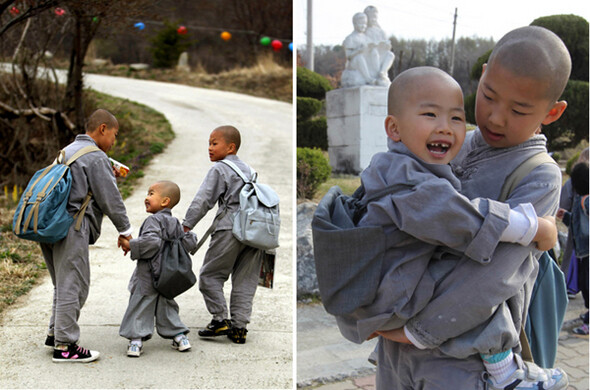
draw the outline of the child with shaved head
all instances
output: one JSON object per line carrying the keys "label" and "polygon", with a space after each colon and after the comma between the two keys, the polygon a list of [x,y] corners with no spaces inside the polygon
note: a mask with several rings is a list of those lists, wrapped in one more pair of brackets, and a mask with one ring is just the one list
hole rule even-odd
{"label": "child with shaved head", "polygon": [[[210,134],[208,151],[210,160],[215,163],[210,169],[187,211],[183,223],[185,231],[189,231],[217,204],[216,224],[199,274],[199,288],[204,298],[206,306],[212,317],[211,322],[203,329],[198,332],[200,337],[215,337],[225,335],[234,343],[241,344],[246,343],[247,325],[250,321],[253,300],[256,290],[264,251],[243,244],[233,236],[232,231],[234,216],[239,207],[239,194],[244,184],[243,180],[227,163],[233,164],[242,171],[247,178],[252,176],[252,169],[237,156],[241,141],[240,133],[235,127],[226,125],[215,128]],[[232,287],[229,312],[224,294],[223,287],[231,274],[232,280]]]}
{"label": "child with shaved head", "polygon": [[80,212],[83,216],[78,223],[72,224],[65,238],[55,243],[40,243],[41,249],[54,286],[52,311],[45,346],[53,349],[53,363],[82,363],[94,361],[100,357],[99,351],[89,350],[78,345],[80,330],[78,323],[81,310],[88,296],[90,283],[89,245],[94,244],[101,234],[101,228],[104,214],[110,219],[120,234],[119,240],[131,237],[132,230],[121,195],[118,189],[114,173],[107,154],[115,142],[119,129],[118,121],[111,113],[103,109],[98,109],[91,114],[87,120],[85,133],[77,135],[74,141],[64,148],[64,162],[90,148],[94,151],[82,155],[70,165],[72,183],[67,205],[68,211],[72,216]]}
{"label": "child with shaved head", "polygon": [[[360,202],[367,202],[366,212],[357,225],[366,228],[381,227],[387,244],[379,274],[379,282],[368,283],[361,300],[368,303],[342,314],[341,308],[329,307],[329,300],[322,296],[328,312],[341,312],[336,316],[341,333],[350,340],[359,343],[381,331],[399,328],[423,309],[433,297],[437,276],[442,274],[429,271],[437,246],[445,246],[465,255],[473,264],[487,264],[500,241],[514,242],[526,247],[534,241],[547,250],[555,243],[556,230],[553,222],[537,217],[531,204],[514,205],[514,211],[507,204],[487,199],[478,198],[470,200],[459,193],[461,187],[449,164],[461,149],[466,133],[466,127],[462,92],[457,82],[442,70],[430,67],[418,67],[402,72],[391,84],[388,97],[388,115],[385,122],[389,151],[375,155],[370,164],[360,175],[364,193]],[[404,386],[398,387],[382,382],[379,388],[409,388]],[[378,371],[388,367],[379,360]],[[316,257],[316,266],[321,267],[321,260]]]}
{"label": "child with shaved head", "polygon": [[187,336],[189,329],[179,318],[179,307],[174,299],[168,299],[159,294],[153,287],[152,268],[160,269],[163,241],[182,237],[182,243],[186,250],[190,252],[196,250],[196,236],[193,232],[185,233],[178,219],[172,216],[171,209],[178,204],[180,197],[180,190],[177,184],[170,181],[158,181],[150,186],[145,201],[146,211],[151,214],[143,223],[137,238],[129,240],[122,240],[121,245],[125,253],[130,252],[131,260],[137,260],[136,267],[129,284],[130,296],[129,303],[120,327],[120,335],[130,340],[128,345],[127,356],[132,357],[140,357],[143,347],[143,341],[151,339],[154,328],[154,318],[158,334],[164,338],[173,339],[172,346],[180,352],[190,351],[191,346]]}
{"label": "child with shaved head", "polygon": [[[377,351],[378,368],[377,383],[378,388],[469,389],[565,389],[568,383],[566,373],[559,369],[542,369],[531,363],[523,362],[520,356],[519,334],[526,318],[531,294],[539,269],[538,260],[542,253],[536,248],[501,242],[494,251],[488,264],[483,266],[444,247],[436,252],[435,260],[429,264],[429,273],[436,281],[432,300],[402,328],[382,332]],[[476,119],[478,128],[467,135],[462,150],[450,164],[461,183],[461,192],[468,197],[499,199],[503,184],[517,167],[535,155],[546,152],[546,138],[541,133],[541,127],[559,119],[568,103],[559,100],[569,77],[571,66],[570,56],[563,42],[552,31],[539,27],[528,26],[511,31],[497,43],[483,69],[476,97]],[[512,206],[530,201],[538,215],[556,215],[562,176],[557,164],[541,163],[519,182],[505,201]],[[483,375],[482,358],[487,374]]]}

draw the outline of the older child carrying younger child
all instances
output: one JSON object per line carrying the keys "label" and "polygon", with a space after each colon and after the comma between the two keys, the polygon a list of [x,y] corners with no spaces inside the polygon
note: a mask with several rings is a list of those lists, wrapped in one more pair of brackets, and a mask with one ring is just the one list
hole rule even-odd
{"label": "older child carrying younger child", "polygon": [[[488,265],[482,266],[447,251],[441,252],[449,271],[437,278],[433,300],[401,329],[382,332],[378,347],[378,385],[385,386],[444,388],[451,377],[458,384],[452,388],[479,389],[564,389],[567,385],[567,376],[559,369],[541,369],[522,360],[515,352],[520,351],[519,334],[526,317],[531,293],[538,271],[538,261],[541,251],[503,242],[495,251]],[[539,27],[528,26],[508,32],[496,45],[480,79],[476,100],[477,129],[469,133],[462,149],[451,165],[462,183],[462,192],[469,197],[482,196],[498,200],[504,182],[520,164],[537,154],[546,152],[546,138],[540,134],[540,128],[559,119],[568,103],[558,100],[566,85],[571,68],[570,56],[563,42],[552,31]],[[557,209],[561,179],[560,171],[556,164],[540,164],[519,183],[506,200],[512,206],[524,202],[532,202],[538,215],[553,215]],[[483,375],[482,357],[491,376]],[[414,346],[400,343],[406,343],[411,339]]]}
{"label": "older child carrying younger child", "polygon": [[180,201],[180,190],[177,184],[169,181],[158,181],[150,186],[145,201],[146,211],[151,214],[143,223],[137,238],[130,240],[122,240],[121,245],[125,253],[130,252],[131,260],[137,260],[137,264],[129,284],[130,295],[129,303],[120,327],[120,335],[130,340],[126,356],[133,357],[140,357],[143,347],[142,342],[151,338],[154,328],[154,317],[158,333],[163,337],[173,339],[171,346],[181,352],[187,351],[192,347],[186,335],[190,331],[179,318],[179,307],[174,299],[167,299],[154,289],[152,277],[152,269],[159,269],[162,261],[163,240],[169,240],[181,238],[181,242],[185,249],[190,252],[196,250],[197,242],[195,234],[191,232],[185,233],[178,219],[172,216],[171,209]]}
{"label": "older child carrying younger child", "polygon": [[[355,342],[361,342],[377,330],[401,326],[423,308],[433,296],[434,276],[427,271],[435,250],[435,245],[447,245],[471,257],[470,261],[486,263],[499,241],[514,241],[527,246],[533,239],[551,248],[556,234],[554,224],[539,218],[539,229],[532,204],[524,205],[516,209],[525,212],[524,217],[505,204],[485,199],[469,200],[457,192],[460,187],[448,164],[461,148],[466,132],[461,88],[447,73],[435,68],[421,67],[408,70],[399,75],[389,88],[389,114],[385,122],[389,143],[389,152],[376,154],[361,177],[365,193],[361,199],[375,199],[368,202],[366,212],[357,224],[362,228],[382,227],[386,244],[381,275],[378,283],[370,283],[364,290],[364,294],[375,294],[369,303],[350,313],[336,316],[343,335]],[[398,189],[378,198],[373,196],[397,183],[401,185]],[[319,263],[318,278],[323,272]],[[316,263],[322,260],[316,254]],[[339,258],[339,263],[348,261]],[[335,309],[327,305],[328,311]]]}
{"label": "older child carrying younger child", "polygon": [[[200,337],[212,337],[225,335],[235,343],[242,344],[246,342],[247,325],[250,321],[253,299],[256,291],[262,260],[263,251],[246,245],[237,240],[232,234],[233,216],[239,207],[239,193],[245,183],[232,168],[221,161],[228,160],[235,164],[247,177],[251,176],[251,168],[237,156],[241,141],[240,132],[234,126],[219,126],[211,132],[209,140],[209,157],[212,162],[216,162],[207,174],[185,215],[183,226],[185,231],[191,230],[217,202],[219,206],[217,216],[224,215],[220,217],[211,238],[199,276],[199,288],[204,298],[206,306],[213,318],[206,328],[199,331]],[[222,286],[232,274],[232,288],[230,302],[231,321],[228,317],[227,305]]]}

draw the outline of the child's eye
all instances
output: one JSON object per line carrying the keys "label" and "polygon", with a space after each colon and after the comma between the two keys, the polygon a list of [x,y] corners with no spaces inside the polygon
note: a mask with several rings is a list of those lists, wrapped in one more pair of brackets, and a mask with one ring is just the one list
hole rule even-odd
{"label": "child's eye", "polygon": [[523,116],[528,114],[515,110],[512,110],[513,112],[514,113],[519,116]]}
{"label": "child's eye", "polygon": [[492,100],[492,98],[484,93],[483,91],[482,94],[486,100]]}
{"label": "child's eye", "polygon": [[457,121],[463,122],[465,120],[461,117],[459,116],[456,116],[452,117],[452,120]]}
{"label": "child's eye", "polygon": [[422,113],[423,116],[433,117],[437,117],[436,116],[434,113],[430,112],[425,112],[427,113]]}

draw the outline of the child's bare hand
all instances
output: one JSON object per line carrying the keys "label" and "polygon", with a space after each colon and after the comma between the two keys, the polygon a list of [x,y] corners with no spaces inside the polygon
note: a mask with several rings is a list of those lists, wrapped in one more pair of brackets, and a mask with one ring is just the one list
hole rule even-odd
{"label": "child's bare hand", "polygon": [[554,247],[557,241],[557,229],[555,221],[555,217],[549,216],[545,217],[538,217],[538,227],[537,232],[533,240],[536,244],[537,248],[542,251],[546,251]]}
{"label": "child's bare hand", "polygon": [[191,229],[189,227],[185,226],[183,226],[183,229],[185,233],[190,231]]}
{"label": "child's bare hand", "polygon": [[559,208],[556,214],[556,217],[558,220],[562,220],[564,215],[566,211],[565,209],[561,208]]}
{"label": "child's bare hand", "polygon": [[133,238],[130,236],[125,237],[120,235],[118,239],[118,241],[117,246],[123,249],[124,255],[126,255],[130,250],[130,245],[129,240]]}
{"label": "child's bare hand", "polygon": [[377,331],[376,333],[381,336],[385,338],[395,342],[408,344],[412,345],[412,342],[407,338],[403,329],[404,328],[397,328],[399,329],[395,329],[387,331]]}

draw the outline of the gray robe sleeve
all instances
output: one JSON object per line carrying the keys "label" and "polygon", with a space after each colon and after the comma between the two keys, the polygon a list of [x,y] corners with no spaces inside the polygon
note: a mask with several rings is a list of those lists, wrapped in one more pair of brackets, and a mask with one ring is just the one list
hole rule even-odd
{"label": "gray robe sleeve", "polygon": [[223,173],[216,163],[208,172],[205,178],[187,211],[182,225],[191,229],[206,215],[208,211],[212,209],[225,192],[227,190],[226,181],[224,180]]}
{"label": "gray robe sleeve", "polygon": [[92,197],[102,212],[109,217],[115,226],[118,232],[123,232],[132,228],[126,213],[126,209],[121,195],[117,186],[115,177],[112,173],[111,167],[105,154],[103,158],[95,158],[88,167],[87,175],[89,184],[89,188],[92,193]]}
{"label": "gray robe sleeve", "polygon": [[[452,272],[437,284],[434,297],[424,309],[407,323],[406,327],[421,344],[429,348],[439,347],[444,342],[492,321],[495,314],[501,315],[500,307],[505,312],[505,304],[510,307],[511,322],[519,328],[530,297],[525,291],[530,291],[534,282],[533,273],[537,271],[536,262],[541,253],[530,246],[526,247],[517,244],[501,243],[494,252],[490,263],[484,267],[472,261],[460,261]],[[513,207],[521,203],[531,202],[539,216],[554,215],[557,210],[561,183],[561,175],[558,166],[544,164],[532,171],[518,186],[506,201]],[[471,338],[466,349],[470,348],[474,351],[481,347]],[[477,339],[484,345],[486,340]],[[451,342],[461,343],[460,339]]]}
{"label": "gray robe sleeve", "polygon": [[160,249],[162,243],[161,234],[162,234],[161,227],[156,218],[152,215],[147,218],[142,226],[140,235],[136,238],[130,240],[130,249],[131,247],[130,255],[132,260],[145,259],[150,259],[157,255]]}
{"label": "gray robe sleeve", "polygon": [[[501,235],[508,225],[510,208],[508,204],[485,199],[470,200],[456,191],[445,178],[428,178],[417,185],[410,191],[399,191],[378,202],[369,205],[373,210],[367,214],[389,219],[402,231],[422,241],[433,245],[451,248],[463,253],[470,258],[480,263],[488,263],[499,241]],[[378,226],[378,222],[366,221],[369,225],[374,224]]]}

